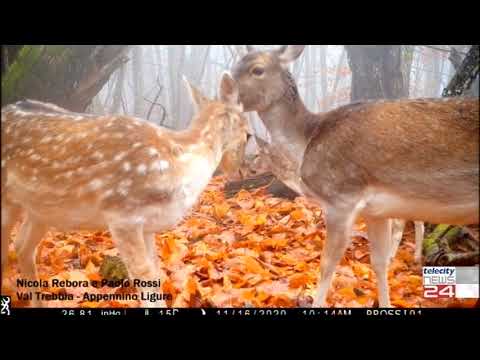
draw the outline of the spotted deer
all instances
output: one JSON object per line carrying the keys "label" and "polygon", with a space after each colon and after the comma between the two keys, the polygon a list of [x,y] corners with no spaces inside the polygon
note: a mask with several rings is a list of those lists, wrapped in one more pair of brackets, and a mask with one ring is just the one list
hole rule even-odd
{"label": "spotted deer", "polygon": [[478,223],[479,161],[479,99],[452,98],[444,99],[387,100],[353,103],[325,113],[317,114],[309,112],[299,96],[296,84],[288,69],[289,65],[301,55],[305,45],[291,45],[268,51],[256,51],[252,49],[233,67],[233,75],[239,86],[240,99],[246,111],[256,111],[269,131],[277,154],[285,159],[284,171],[278,174],[284,182],[298,192],[318,202],[324,210],[327,228],[327,239],[321,259],[321,270],[313,306],[325,306],[334,270],[349,243],[351,229],[357,217],[362,216],[366,221],[371,249],[371,263],[377,279],[379,303],[380,307],[390,307],[390,302],[386,270],[398,244],[392,241],[392,219],[396,218],[437,223],[464,224]]}
{"label": "spotted deer", "polygon": [[[246,140],[246,120],[241,114],[242,109],[238,102],[238,90],[229,74],[224,74],[220,84],[220,100],[210,100],[186,82],[197,111],[188,129],[176,132],[162,128],[141,119],[125,116],[102,116],[73,113],[54,105],[32,101],[22,101],[2,108],[2,181],[1,185],[2,205],[2,270],[6,264],[8,245],[12,229],[23,213],[25,218],[16,238],[15,244],[20,272],[29,279],[37,279],[35,256],[37,245],[51,226],[60,231],[108,229],[132,279],[160,280],[159,260],[155,247],[155,233],[169,229],[179,222],[189,209],[193,206],[219,164],[228,175],[235,175],[241,162],[239,152]],[[154,302],[142,302],[144,307],[162,307],[166,305],[162,298]],[[142,292],[159,293],[159,288],[139,288]]]}

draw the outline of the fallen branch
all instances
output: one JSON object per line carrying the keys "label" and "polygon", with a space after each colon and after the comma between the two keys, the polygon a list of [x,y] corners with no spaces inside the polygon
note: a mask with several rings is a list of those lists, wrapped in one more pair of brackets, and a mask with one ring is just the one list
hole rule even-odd
{"label": "fallen branch", "polygon": [[268,172],[251,178],[243,180],[237,181],[228,182],[225,186],[225,193],[227,198],[233,197],[241,190],[251,190],[263,187],[265,187],[267,192],[277,197],[289,199],[293,199],[299,195],[289,188],[280,181],[272,174],[273,173]]}

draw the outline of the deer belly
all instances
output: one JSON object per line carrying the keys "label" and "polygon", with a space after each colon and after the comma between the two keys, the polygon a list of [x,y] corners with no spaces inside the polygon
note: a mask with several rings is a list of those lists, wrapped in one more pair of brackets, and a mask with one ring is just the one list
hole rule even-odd
{"label": "deer belly", "polygon": [[383,192],[371,195],[366,201],[367,202],[361,214],[367,217],[394,218],[400,218],[413,220],[426,221],[434,223],[461,224],[471,224],[478,223],[479,219],[478,210],[479,202],[474,196],[470,199],[460,199],[456,202],[443,203],[434,199],[407,198],[400,195]]}
{"label": "deer belly", "polygon": [[195,189],[191,187],[182,187],[177,190],[169,201],[153,206],[146,207],[137,211],[144,221],[144,227],[146,231],[156,231],[156,232],[168,230],[172,228],[181,222],[195,204],[201,192],[201,189]]}
{"label": "deer belly", "polygon": [[30,205],[25,207],[26,211],[37,219],[59,231],[72,231],[76,230],[93,231],[107,229],[107,224],[102,212],[90,204],[77,204],[69,208],[44,207],[38,208]]}

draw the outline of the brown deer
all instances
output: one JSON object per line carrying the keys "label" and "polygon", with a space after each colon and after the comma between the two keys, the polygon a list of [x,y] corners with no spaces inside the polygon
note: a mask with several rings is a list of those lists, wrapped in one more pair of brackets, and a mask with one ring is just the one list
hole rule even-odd
{"label": "brown deer", "polygon": [[[235,175],[242,160],[240,153],[246,141],[247,124],[238,101],[238,91],[233,80],[227,73],[223,75],[220,86],[220,101],[211,101],[187,83],[192,98],[197,107],[197,113],[188,129],[177,132],[166,130],[141,119],[124,116],[101,116],[73,113],[54,105],[31,101],[23,101],[2,108],[2,160],[1,164],[2,226],[2,270],[6,263],[9,240],[12,229],[23,213],[24,219],[16,239],[15,244],[20,272],[30,280],[37,280],[35,253],[38,244],[51,226],[60,231],[109,229],[131,279],[159,280],[159,261],[155,246],[155,233],[169,229],[179,222],[189,209],[193,206],[219,164],[227,174]],[[165,306],[164,298],[142,303],[147,307]],[[141,292],[159,293],[158,288],[140,288]],[[42,305],[37,300],[32,305]]]}
{"label": "brown deer", "polygon": [[322,255],[320,276],[314,306],[324,306],[334,270],[349,242],[351,228],[359,214],[366,220],[371,248],[371,263],[376,274],[379,291],[379,306],[390,307],[387,277],[387,268],[397,246],[392,240],[392,218],[410,219],[438,223],[465,224],[478,223],[479,161],[479,104],[478,99],[451,98],[447,99],[388,100],[354,103],[323,114],[314,114],[307,110],[299,96],[296,84],[288,69],[289,64],[301,55],[305,45],[292,45],[269,51],[250,51],[233,67],[233,75],[239,86],[240,98],[245,111],[257,111],[270,133],[277,155],[286,159],[287,166],[277,176],[295,190],[317,201],[325,211],[328,238]]}

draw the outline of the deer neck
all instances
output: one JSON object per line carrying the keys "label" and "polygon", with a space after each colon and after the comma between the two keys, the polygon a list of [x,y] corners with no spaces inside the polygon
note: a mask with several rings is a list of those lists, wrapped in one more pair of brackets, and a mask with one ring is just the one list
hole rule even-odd
{"label": "deer neck", "polygon": [[303,153],[307,145],[313,122],[314,114],[310,113],[298,96],[295,88],[294,97],[288,96],[284,96],[264,111],[258,112],[259,116],[270,133],[272,145],[286,158],[296,167],[300,166],[303,157]]}
{"label": "deer neck", "polygon": [[211,115],[204,116],[200,115],[193,119],[192,123],[187,129],[176,134],[176,140],[181,146],[182,150],[179,158],[184,161],[186,168],[193,169],[195,164],[202,164],[201,168],[196,169],[197,175],[210,179],[220,162],[223,154],[223,140],[221,134],[221,123],[218,121],[210,121]]}

